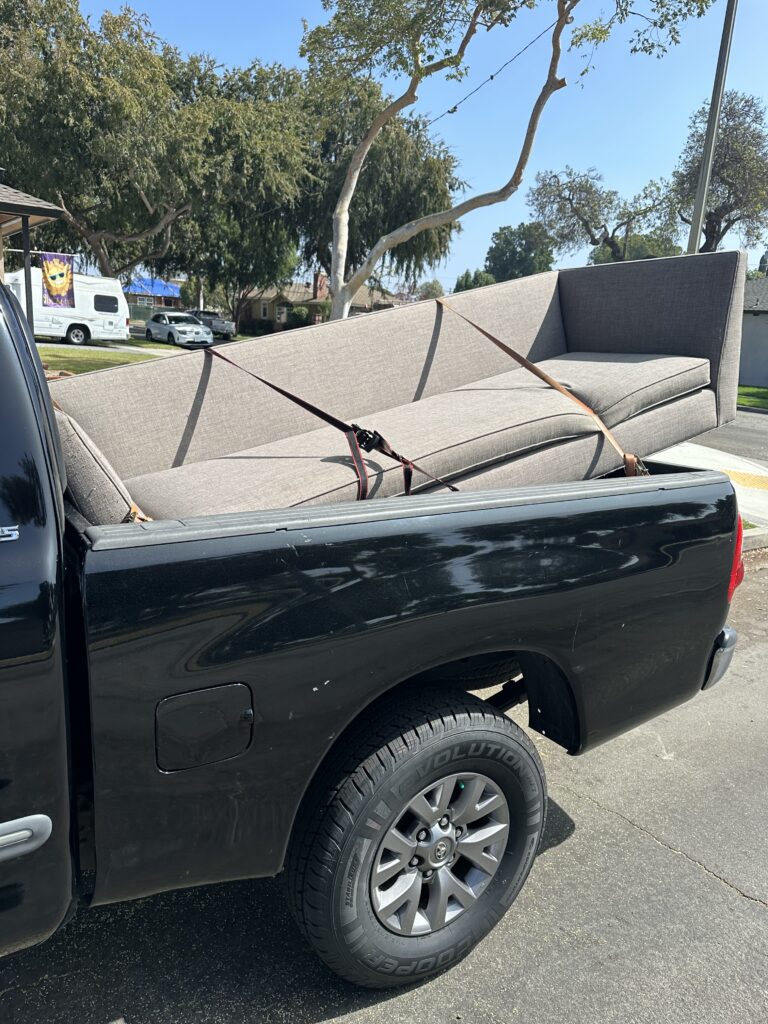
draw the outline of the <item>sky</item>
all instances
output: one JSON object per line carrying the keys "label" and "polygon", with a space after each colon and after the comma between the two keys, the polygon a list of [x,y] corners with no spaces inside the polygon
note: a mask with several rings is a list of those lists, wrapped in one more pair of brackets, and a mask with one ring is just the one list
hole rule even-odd
{"label": "sky", "polygon": [[[509,201],[467,214],[447,260],[432,273],[449,292],[461,271],[481,267],[494,230],[531,219],[524,197],[538,170],[560,170],[567,164],[581,171],[594,166],[604,175],[605,185],[631,197],[651,179],[670,175],[686,139],[689,116],[710,97],[727,0],[717,0],[706,16],[685,24],[681,43],[661,59],[628,53],[629,28],[620,30],[594,55],[594,70],[580,78],[583,62],[577,54],[565,54],[561,67],[570,85],[553,96],[545,110],[522,188]],[[147,14],[156,33],[186,52],[207,52],[226,65],[246,65],[255,59],[297,66],[303,18],[311,25],[326,20],[320,0],[281,0],[280,4],[261,0],[132,0],[131,6]],[[433,127],[459,159],[458,175],[468,183],[468,193],[497,188],[508,179],[518,154],[531,105],[544,79],[548,51],[546,35],[478,94]],[[470,73],[461,83],[433,79],[422,85],[415,111],[432,117],[442,113],[518,51],[553,20],[553,0],[546,0],[537,11],[523,13],[512,27],[477,36],[468,51]],[[740,0],[726,86],[759,96],[768,105],[766,42],[768,38],[768,1]],[[580,17],[588,21],[611,6],[609,0],[584,0]],[[122,3],[81,0],[82,11],[97,18],[105,9],[116,10]],[[585,263],[587,250],[564,258],[559,266]],[[763,250],[750,251],[750,265],[755,267]],[[739,245],[738,236],[728,240],[732,248]]]}

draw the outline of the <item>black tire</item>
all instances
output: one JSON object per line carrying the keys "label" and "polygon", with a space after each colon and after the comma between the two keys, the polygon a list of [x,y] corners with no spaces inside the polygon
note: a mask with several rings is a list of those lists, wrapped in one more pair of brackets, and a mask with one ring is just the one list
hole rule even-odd
{"label": "black tire", "polygon": [[71,324],[66,331],[65,340],[67,343],[78,346],[87,344],[90,339],[90,332],[86,326],[78,324]]}
{"label": "black tire", "polygon": [[[425,980],[460,961],[498,922],[521,890],[538,851],[546,815],[546,785],[543,767],[535,747],[521,729],[494,708],[470,695],[443,686],[410,693],[378,704],[365,715],[305,797],[293,836],[286,865],[293,914],[305,938],[329,967],[346,980],[369,988],[387,988]],[[373,902],[384,890],[374,888],[373,865],[381,865],[389,830],[402,825],[409,803],[434,784],[436,794],[446,778],[454,794],[465,785],[451,780],[474,775],[488,780],[506,802],[509,828],[502,845],[484,848],[482,856],[495,851],[498,866],[474,902],[454,913],[455,918],[425,934],[397,933],[381,917]],[[410,878],[417,871],[424,914],[433,894],[422,868],[414,868],[415,856],[400,872]],[[462,871],[458,825],[451,860],[439,870]],[[476,806],[484,806],[485,789]],[[399,875],[392,884],[408,881]]]}
{"label": "black tire", "polygon": [[228,332],[222,335],[222,337],[223,341],[227,342],[231,340],[231,336]]}
{"label": "black tire", "polygon": [[176,340],[172,332],[169,332],[168,335],[167,340],[168,344],[174,345],[176,344]]}
{"label": "black tire", "polygon": [[153,340],[153,336],[151,330],[147,329],[145,332],[145,338],[150,341]]}

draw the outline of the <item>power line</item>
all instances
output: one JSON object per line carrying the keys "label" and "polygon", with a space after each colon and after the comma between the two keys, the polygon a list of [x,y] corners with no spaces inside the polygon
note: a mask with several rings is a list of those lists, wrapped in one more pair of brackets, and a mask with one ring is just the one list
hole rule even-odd
{"label": "power line", "polygon": [[483,88],[483,87],[491,82],[508,67],[540,39],[556,26],[557,19],[543,30],[483,81],[458,101],[451,107],[431,120],[427,122],[427,127],[429,127],[446,116],[457,112],[458,108]]}

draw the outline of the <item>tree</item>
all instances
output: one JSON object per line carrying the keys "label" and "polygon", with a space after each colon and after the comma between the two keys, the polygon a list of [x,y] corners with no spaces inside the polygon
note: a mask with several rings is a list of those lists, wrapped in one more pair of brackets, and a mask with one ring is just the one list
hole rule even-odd
{"label": "tree", "polygon": [[[394,97],[385,100],[355,143],[334,208],[330,280],[333,318],[347,316],[353,294],[389,252],[425,231],[448,227],[474,209],[505,201],[520,187],[541,117],[550,98],[567,84],[558,71],[566,33],[582,0],[555,0],[545,76],[530,110],[520,149],[509,178],[499,188],[448,204],[385,231],[369,249],[363,262],[350,272],[347,268],[353,203],[369,153],[381,135],[403,111],[416,103],[422,82],[441,73],[459,80],[467,73],[466,54],[477,32],[510,27],[526,10],[544,5],[542,0],[447,0],[441,4],[425,0],[384,0],[374,5],[361,0],[323,0],[323,7],[332,13],[327,23],[305,31],[301,53],[309,62],[310,73],[324,82],[326,100],[332,109],[348,91],[350,80],[367,80],[377,74],[389,81],[401,81],[403,88]],[[681,23],[689,16],[703,14],[714,0],[613,0],[610,16],[578,26],[571,36],[573,46],[592,48],[608,39],[614,26],[640,13],[639,26],[632,37],[631,50],[661,53],[669,43],[678,42]]]}
{"label": "tree", "polygon": [[[300,75],[276,65],[266,67],[256,63],[245,69],[233,69],[223,76],[220,85],[220,102],[228,114],[224,137],[216,141],[223,153],[218,163],[219,199],[194,210],[180,227],[168,254],[152,263],[160,275],[181,271],[204,279],[208,288],[220,291],[237,327],[252,293],[288,281],[296,268],[299,237],[295,211],[302,189],[311,180],[307,166],[309,139]],[[245,146],[226,147],[230,133],[247,141]],[[263,137],[275,141],[254,146],[249,140]],[[279,156],[271,151],[272,145],[280,150]]]}
{"label": "tree", "polygon": [[[625,237],[622,249],[622,260],[638,260],[650,258],[682,255],[683,250],[673,239],[661,233],[652,231],[645,234],[631,234]],[[617,262],[613,252],[607,245],[601,245],[590,252],[588,263],[595,264]]]}
{"label": "tree", "polygon": [[553,240],[540,222],[520,223],[516,228],[509,226],[501,227],[492,235],[491,244],[486,255],[485,268],[496,281],[505,281],[551,270],[554,261]]}
{"label": "tree", "polygon": [[418,287],[417,291],[418,299],[421,300],[435,299],[445,295],[444,290],[441,284],[438,280],[434,280],[422,282]]}
{"label": "tree", "polygon": [[454,293],[469,290],[474,288],[481,287],[495,283],[495,279],[492,274],[484,270],[477,269],[473,273],[468,270],[458,277],[454,289]]}
{"label": "tree", "polygon": [[[439,139],[430,138],[424,118],[397,116],[370,149],[352,203],[352,216],[349,227],[344,272],[347,278],[361,267],[376,239],[404,219],[417,219],[437,205],[446,205],[462,184],[455,174],[456,159]],[[312,184],[307,188],[295,212],[301,235],[301,256],[305,265],[319,265],[330,277],[333,259],[333,212],[357,141],[383,103],[381,88],[375,83],[350,81],[346,90],[330,107],[325,101],[326,87],[315,76],[309,76],[304,87],[308,121],[315,127],[309,162]],[[447,255],[456,227],[451,224],[420,234],[387,255],[386,267],[372,269],[360,282],[364,283],[377,269],[415,284],[427,268],[435,265]]]}
{"label": "tree", "polygon": [[[702,252],[716,251],[730,230],[737,230],[746,246],[752,247],[764,243],[768,229],[768,128],[765,105],[756,97],[730,89],[725,93],[703,228]],[[691,116],[688,139],[673,177],[673,192],[681,220],[689,225],[695,197],[709,106],[705,104]]]}
{"label": "tree", "polygon": [[562,253],[575,252],[588,244],[608,252],[612,261],[621,261],[628,258],[630,238],[637,236],[645,228],[655,227],[659,234],[644,236],[655,239],[666,248],[670,245],[670,233],[674,238],[674,228],[666,230],[658,223],[668,205],[664,183],[650,182],[638,195],[626,201],[616,191],[604,188],[602,176],[593,168],[582,174],[567,166],[563,172],[544,171],[537,174],[534,187],[529,191],[527,198],[529,205],[547,233],[552,237],[554,250]]}
{"label": "tree", "polygon": [[211,57],[184,55],[154,35],[146,18],[124,7],[118,14],[105,13],[96,26],[80,14],[78,0],[0,0],[0,147],[10,183],[55,201],[64,209],[63,226],[54,237],[90,256],[106,276],[129,275],[135,267],[166,257],[179,224],[202,211],[222,207],[241,195],[244,185],[260,181],[255,200],[270,192],[276,205],[298,189],[295,177],[296,150],[303,147],[302,135],[280,126],[278,107],[239,98],[230,86],[231,75],[220,76]]}

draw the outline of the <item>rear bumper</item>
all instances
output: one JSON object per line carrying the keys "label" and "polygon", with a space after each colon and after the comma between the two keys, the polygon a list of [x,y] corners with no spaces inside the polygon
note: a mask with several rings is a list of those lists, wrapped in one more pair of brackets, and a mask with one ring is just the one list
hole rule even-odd
{"label": "rear bumper", "polygon": [[702,689],[707,690],[712,688],[723,678],[731,663],[738,637],[736,630],[729,626],[725,626],[717,638]]}

